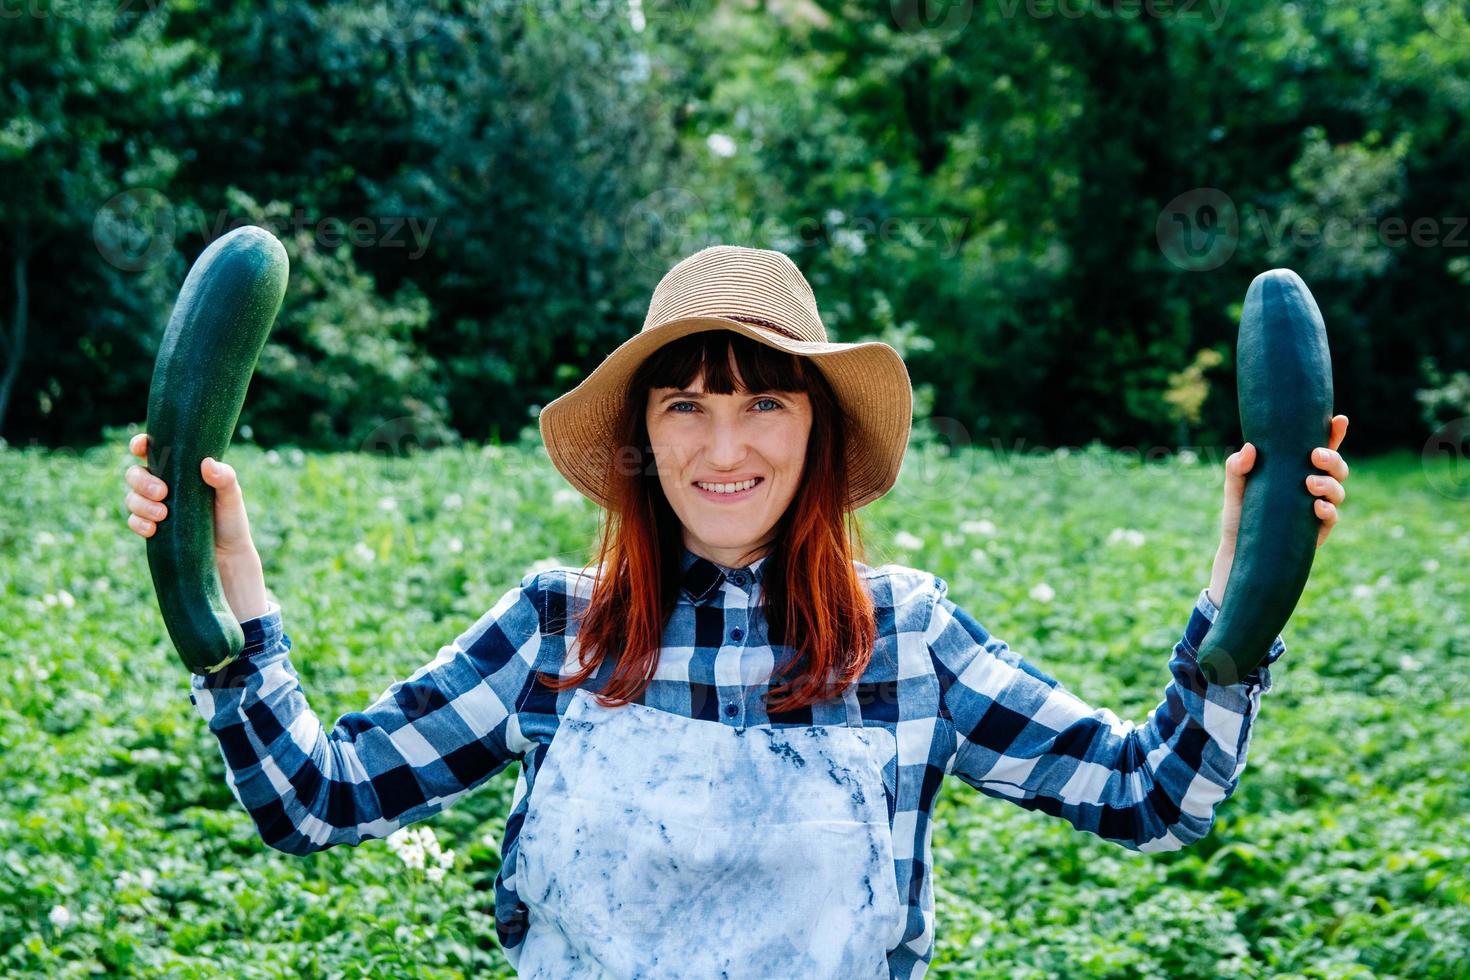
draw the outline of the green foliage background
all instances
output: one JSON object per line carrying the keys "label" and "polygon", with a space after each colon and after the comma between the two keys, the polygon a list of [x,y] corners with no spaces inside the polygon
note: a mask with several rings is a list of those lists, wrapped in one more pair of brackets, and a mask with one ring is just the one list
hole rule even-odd
{"label": "green foliage background", "polygon": [[[1355,449],[1419,448],[1436,427],[1470,415],[1470,337],[1463,328],[1470,296],[1470,129],[1470,25],[1461,6],[1447,1],[1171,3],[944,0],[855,5],[829,0],[436,0],[79,3],[27,0],[0,34],[0,331],[8,379],[0,389],[0,432],[12,445],[91,445],[106,425],[140,420],[158,341],[183,274],[205,244],[237,222],[265,223],[286,239],[294,266],[290,292],[241,419],[260,445],[360,449],[386,425],[409,426],[423,443],[510,439],[640,325],[653,284],[679,258],[716,241],[786,250],[807,273],[837,339],[883,338],[903,349],[929,410],[982,444],[1150,446],[1239,442],[1233,352],[1238,305],[1255,273],[1283,264],[1301,271],[1327,314],[1339,410],[1352,416]],[[1213,188],[1226,197],[1239,225],[1217,263],[1195,272],[1171,260],[1157,238],[1179,198]]]}

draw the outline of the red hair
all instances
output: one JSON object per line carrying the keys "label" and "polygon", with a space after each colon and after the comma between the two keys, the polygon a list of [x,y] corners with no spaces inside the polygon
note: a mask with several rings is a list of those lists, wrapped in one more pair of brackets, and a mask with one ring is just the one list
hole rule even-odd
{"label": "red hair", "polygon": [[[805,392],[810,398],[813,417],[799,490],[778,522],[762,573],[762,606],[772,647],[784,646],[790,656],[775,669],[779,676],[801,660],[801,671],[768,692],[767,713],[788,712],[837,696],[866,669],[877,637],[874,605],[852,561],[865,555],[856,514],[847,507],[846,432],[850,423],[829,384],[812,360],[781,351],[730,331],[718,330],[689,334],[653,352],[629,382],[617,446],[608,474],[612,506],[605,512],[597,561],[602,569],[578,625],[579,671],[564,678],[538,673],[540,681],[556,691],[582,684],[613,650],[618,661],[598,701],[609,708],[635,700],[651,682],[660,656],[662,631],[678,599],[684,546],[681,522],[667,501],[653,465],[627,466],[628,447],[639,448],[644,462],[652,463],[644,408],[650,387],[686,388],[702,375],[705,392]],[[742,563],[760,556],[753,551]]]}

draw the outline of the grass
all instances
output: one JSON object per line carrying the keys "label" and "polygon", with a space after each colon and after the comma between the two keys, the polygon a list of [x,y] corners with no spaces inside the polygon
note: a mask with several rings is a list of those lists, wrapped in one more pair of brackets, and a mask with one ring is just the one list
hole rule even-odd
{"label": "grass", "polygon": [[[952,781],[939,795],[934,848],[938,941],[930,975],[976,977],[1450,977],[1470,974],[1470,495],[1411,455],[1354,459],[1347,502],[1284,636],[1289,649],[1273,673],[1242,781],[1208,838],[1181,852],[1143,857]],[[174,975],[511,976],[494,938],[490,889],[516,766],[425,824],[456,858],[440,883],[409,867],[382,841],[295,858],[267,849],[226,787],[218,745],[190,705],[188,675],[168,642],[152,591],[143,544],[124,524],[125,430],[87,452],[0,451],[0,791],[0,973],[60,976],[109,972]],[[897,489],[862,512],[870,564],[895,561],[932,570],[989,629],[1091,703],[1141,721],[1161,698],[1171,649],[1207,576],[1216,541],[1223,459],[1149,461],[1096,449],[1042,456],[978,450],[951,457],[916,441]],[[597,514],[537,453],[522,446],[446,450],[405,460],[263,451],[240,444],[228,456],[241,475],[258,546],[296,648],[292,658],[316,713],[328,726],[425,662],[538,562],[580,563],[589,556]]]}

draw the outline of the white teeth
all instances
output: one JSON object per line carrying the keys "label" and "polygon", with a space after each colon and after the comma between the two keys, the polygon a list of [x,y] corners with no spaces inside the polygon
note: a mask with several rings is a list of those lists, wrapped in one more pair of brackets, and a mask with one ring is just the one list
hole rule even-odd
{"label": "white teeth", "polygon": [[752,479],[738,483],[723,483],[719,484],[696,482],[696,485],[708,491],[719,493],[733,493],[748,489],[756,485],[759,479]]}

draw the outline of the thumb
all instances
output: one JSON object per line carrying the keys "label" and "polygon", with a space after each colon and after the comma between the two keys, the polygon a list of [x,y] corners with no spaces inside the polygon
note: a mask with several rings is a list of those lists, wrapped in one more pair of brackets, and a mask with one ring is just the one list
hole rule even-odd
{"label": "thumb", "polygon": [[1238,452],[1232,455],[1231,460],[1233,467],[1233,475],[1242,476],[1251,470],[1256,460],[1256,449],[1252,443],[1246,441]]}
{"label": "thumb", "polygon": [[211,457],[206,457],[201,464],[202,476],[206,483],[222,493],[227,495],[239,493],[239,486],[236,472],[230,464],[221,462]]}
{"label": "thumb", "polygon": [[1227,458],[1225,487],[1227,496],[1233,493],[1239,493],[1243,488],[1245,476],[1253,467],[1256,456],[1255,446],[1247,441],[1237,452]]}

